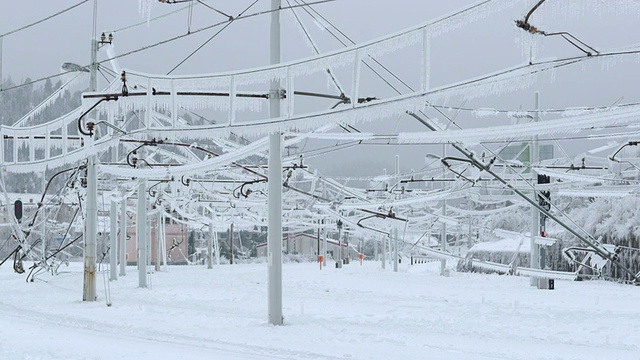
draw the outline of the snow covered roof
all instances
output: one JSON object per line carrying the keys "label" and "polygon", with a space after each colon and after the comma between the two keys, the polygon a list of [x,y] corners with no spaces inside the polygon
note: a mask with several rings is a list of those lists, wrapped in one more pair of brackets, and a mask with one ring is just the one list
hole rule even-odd
{"label": "snow covered roof", "polygon": [[[520,253],[530,253],[530,243],[529,239],[522,239],[522,243],[520,246],[521,239],[515,238],[508,238],[499,240],[496,241],[484,242],[476,244],[468,251],[473,252],[515,252],[516,250]],[[520,248],[518,249],[519,244]]]}

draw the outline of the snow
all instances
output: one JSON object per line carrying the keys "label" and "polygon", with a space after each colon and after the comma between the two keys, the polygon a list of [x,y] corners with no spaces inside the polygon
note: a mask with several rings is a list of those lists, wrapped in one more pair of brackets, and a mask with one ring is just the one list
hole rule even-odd
{"label": "snow", "polygon": [[91,303],[80,301],[82,290],[82,264],[72,263],[65,273],[56,276],[44,275],[33,283],[25,283],[24,276],[11,273],[9,267],[0,268],[0,358],[9,359],[300,359],[639,359],[640,314],[637,310],[640,294],[637,287],[599,281],[557,281],[555,291],[539,290],[529,286],[529,278],[455,272],[449,277],[440,277],[438,262],[411,266],[403,260],[398,273],[380,268],[380,263],[364,261],[364,267],[355,262],[340,269],[327,267],[320,271],[316,263],[290,263],[283,266],[283,294],[285,325],[275,327],[267,324],[266,264],[223,265],[208,271],[204,266],[173,267],[152,275],[152,290],[138,288],[135,268],[129,267],[127,276],[110,283],[113,307],[104,306],[103,273],[99,273],[99,300]]}
{"label": "snow", "polygon": [[481,251],[492,252],[514,252],[517,250],[521,253],[530,253],[530,242],[529,238],[523,238],[521,239],[516,239],[510,238],[489,242],[482,242],[474,245],[470,250],[470,252],[477,252]]}

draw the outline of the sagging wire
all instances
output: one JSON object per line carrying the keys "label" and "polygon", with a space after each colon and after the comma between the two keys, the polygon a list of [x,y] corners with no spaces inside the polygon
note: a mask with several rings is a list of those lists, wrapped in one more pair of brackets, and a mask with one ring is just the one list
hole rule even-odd
{"label": "sagging wire", "polygon": [[[563,255],[570,264],[576,264],[579,266],[576,272],[577,274],[584,267],[592,270],[597,278],[602,278],[602,272],[608,260],[601,257],[594,249],[574,246],[563,249]],[[617,260],[622,251],[622,247],[611,245],[614,248],[613,253],[613,258]],[[586,253],[585,257],[580,260],[578,260],[576,253],[580,253],[578,252]],[[640,271],[636,276],[640,275]],[[587,264],[588,261],[591,264]]]}
{"label": "sagging wire", "polygon": [[393,211],[393,207],[390,207],[388,213],[383,213],[365,209],[356,209],[360,211],[371,214],[362,218],[357,221],[356,225],[361,228],[391,236],[389,232],[386,232],[373,227],[361,224],[364,221],[373,218],[380,218],[384,220],[389,219],[405,222],[405,226],[403,234],[404,239],[404,232],[406,232],[406,228],[409,221],[408,219],[398,217]]}
{"label": "sagging wire", "polygon": [[[482,163],[477,160],[472,152],[454,143],[450,144],[467,158],[461,160],[467,162],[481,171],[485,171],[519,196],[541,211],[545,216],[553,220],[566,230],[588,245],[600,256],[607,259],[625,272],[633,277],[634,281],[640,282],[640,272],[636,274],[622,264],[605,248],[585,230],[568,217],[569,221],[580,229],[587,237],[581,235],[554,216],[550,214],[549,209],[544,208],[536,201],[531,200],[530,198],[514,187],[496,173],[490,170],[490,166],[498,157],[496,153],[489,165],[484,165],[484,155]],[[437,131],[437,129],[413,113],[408,113],[413,117],[422,123],[432,131]],[[547,203],[557,209],[551,202],[547,196],[538,191],[537,198],[542,199]],[[519,175],[535,192],[536,188],[520,175]],[[483,145],[484,148],[493,153],[490,149]],[[446,159],[442,162],[446,167]],[[507,164],[506,168],[512,168]]]}
{"label": "sagging wire", "polygon": [[[47,261],[56,256],[61,252],[75,243],[79,240],[83,238],[83,234],[79,234],[76,238],[72,240],[67,244],[58,248],[58,249],[48,256],[43,259],[44,267],[40,267],[40,271],[33,273],[33,272],[40,264],[35,262],[30,268],[31,270],[27,277],[26,282],[33,282],[36,275],[40,273],[47,265]],[[58,267],[64,262],[60,262],[60,264],[54,269],[51,271],[57,271]],[[31,277],[31,280],[28,278]],[[68,265],[68,260],[67,263]]]}
{"label": "sagging wire", "polygon": [[[191,148],[207,153],[210,156],[214,156],[216,157],[221,156],[217,153],[198,145],[184,143],[173,141],[164,140],[162,139],[158,140],[154,138],[155,139],[149,140],[142,140],[124,139],[120,142],[131,143],[140,143],[141,145],[135,148],[132,152],[144,146],[158,146],[162,145],[173,146],[177,146]],[[230,162],[233,166],[241,168],[246,171],[267,180],[267,176],[251,169],[248,167],[243,165],[236,162]],[[130,163],[127,157],[127,161],[130,166],[135,167],[132,163]]]}
{"label": "sagging wire", "polygon": [[331,202],[331,200],[321,196],[302,190],[291,185],[289,185],[289,181],[293,175],[293,171],[297,169],[307,169],[307,166],[303,162],[303,158],[301,155],[299,164],[295,163],[290,167],[283,170],[283,172],[286,172],[285,179],[283,182],[283,187],[287,188],[293,191],[310,197],[316,200],[319,200],[327,202]]}
{"label": "sagging wire", "polygon": [[62,170],[52,175],[49,179],[42,194],[39,202],[37,203],[37,207],[31,220],[28,224],[28,230],[24,231],[27,237],[30,233],[32,229],[39,214],[40,210],[45,204],[45,198],[48,190],[55,178],[67,172],[74,171],[69,177],[67,181],[63,187],[58,191],[58,193],[68,185],[70,181],[78,172],[86,167],[86,165],[79,165],[79,166]]}
{"label": "sagging wire", "polygon": [[263,194],[265,193],[259,190],[255,191],[249,188],[248,187],[245,191],[245,186],[251,185],[259,183],[263,183],[267,182],[267,179],[257,179],[250,181],[244,182],[233,190],[232,194],[234,198],[239,199],[242,197],[246,199],[247,198],[253,193],[255,192]]}
{"label": "sagging wire", "polygon": [[583,52],[588,56],[592,56],[593,53],[600,54],[597,50],[576,37],[570,33],[565,31],[555,32],[548,32],[541,30],[535,26],[534,26],[529,23],[529,19],[533,14],[546,0],[540,0],[527,14],[523,20],[515,20],[516,26],[532,34],[538,34],[542,35],[546,37],[555,36],[560,36],[572,45],[578,49]]}
{"label": "sagging wire", "polygon": [[[465,157],[465,159],[449,157],[442,159],[443,164],[447,166],[446,160],[453,160],[467,162],[482,172],[486,172],[527,202],[547,217],[552,220],[580,240],[586,244],[598,255],[607,260],[632,277],[633,281],[640,283],[640,273],[635,273],[620,262],[615,252],[611,252],[596,239],[585,230],[579,227],[581,231],[585,234],[584,236],[566,224],[556,216],[552,214],[536,200],[532,199],[507,181],[490,168],[497,157],[494,157],[487,165],[477,160],[473,153],[456,144],[451,144],[454,148],[462,153]],[[532,187],[533,191],[536,191],[537,195],[551,205],[551,201],[538,191],[529,183]],[[569,218],[572,223],[576,225],[574,221]]]}
{"label": "sagging wire", "polygon": [[[472,184],[474,187],[479,180],[474,180],[467,177],[462,174],[466,171],[470,168],[468,167],[461,171],[454,170],[453,166],[448,162],[451,161],[466,162],[473,166],[473,162],[471,160],[462,158],[452,157],[441,157],[441,162],[448,170],[456,175],[456,177],[464,180]],[[495,161],[498,158],[494,157],[489,160],[489,162],[486,166],[491,167]]]}
{"label": "sagging wire", "polygon": [[[99,124],[103,124],[121,133],[126,135],[125,131],[113,125],[106,121],[98,121],[97,123],[91,122],[86,122],[86,131],[82,123],[82,119],[87,115],[93,111],[98,105],[105,101],[118,101],[120,97],[124,97],[129,96],[129,92],[128,88],[126,84],[126,72],[122,71],[121,75],[121,79],[122,83],[121,93],[101,95],[98,94],[99,100],[87,110],[80,115],[77,120],[77,126],[78,130],[82,135],[92,137],[94,133],[95,126]],[[96,97],[94,96],[83,96],[83,98]]]}

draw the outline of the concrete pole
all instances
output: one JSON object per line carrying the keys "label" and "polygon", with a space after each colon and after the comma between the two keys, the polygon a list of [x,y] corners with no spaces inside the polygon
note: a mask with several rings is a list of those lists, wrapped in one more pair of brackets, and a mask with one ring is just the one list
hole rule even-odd
{"label": "concrete pole", "polygon": [[327,261],[327,247],[328,243],[327,238],[326,219],[323,219],[323,247],[322,251],[323,255],[323,267],[326,267]]}
{"label": "concrete pole", "polygon": [[387,245],[388,253],[386,254],[388,262],[387,260],[387,264],[391,266],[393,263],[393,250],[392,248],[393,244],[392,239],[393,235],[392,230],[393,229],[389,228],[389,235],[387,238]]}
{"label": "concrete pole", "polygon": [[220,265],[220,251],[218,237],[217,232],[214,231],[214,250],[216,261],[216,265]]}
{"label": "concrete pole", "polygon": [[374,253],[374,261],[377,261],[378,259],[378,243],[374,237],[373,241]]}
{"label": "concrete pole", "polygon": [[163,218],[161,209],[160,208],[157,214],[156,227],[156,244],[155,267],[155,271],[160,271],[161,261],[162,252],[161,251],[162,248],[161,243],[162,238],[161,234],[162,230],[162,224]]}
{"label": "concrete pole", "polygon": [[96,270],[97,218],[97,179],[95,162],[96,160],[96,155],[90,155],[88,159],[87,168],[87,187],[86,208],[87,213],[85,221],[84,246],[84,272],[83,301],[95,301],[97,297],[96,290]]}
{"label": "concrete pole", "polygon": [[117,257],[118,253],[117,244],[118,240],[117,231],[117,202],[112,199],[111,201],[110,214],[110,248],[109,252],[110,258],[110,280],[112,281],[117,280]]}
{"label": "concrete pole", "polygon": [[[469,221],[468,228],[468,237],[467,248],[470,249],[473,245],[472,236],[473,238],[473,232],[472,227],[473,219],[472,215],[469,215],[468,218],[468,223]],[[470,210],[472,210],[470,204],[469,209]]]}
{"label": "concrete pole", "polygon": [[[530,247],[531,251],[530,256],[530,265],[532,269],[539,269],[539,248],[535,241],[535,237],[540,234],[540,212],[537,207],[531,205],[531,230]],[[534,135],[533,139],[529,147],[530,151],[531,181],[532,185],[537,184],[537,178],[536,174],[533,170],[533,166],[539,161],[539,155],[538,136]],[[539,92],[535,92],[535,109],[540,110]],[[531,277],[531,286],[537,286],[538,282],[537,277]],[[532,193],[532,200],[537,203],[538,201],[535,190]],[[536,110],[533,121],[535,122],[539,121],[539,114]]]}
{"label": "concrete pole", "polygon": [[381,259],[382,269],[386,269],[386,243],[388,236],[383,236],[381,240]]}
{"label": "concrete pole", "polygon": [[162,233],[161,231],[162,238],[161,242],[162,258],[164,269],[166,271],[168,270],[167,265],[167,259],[166,238],[166,228],[164,212],[162,210],[161,217],[162,221],[161,225]]}
{"label": "concrete pole", "polygon": [[127,228],[126,213],[127,199],[128,198],[124,197],[121,204],[120,214],[120,272],[120,276],[126,276],[126,269],[127,261],[126,256],[127,246]]}
{"label": "concrete pole", "polygon": [[349,262],[350,264],[350,250],[349,245],[350,233],[349,231],[345,231],[345,245],[346,253],[345,258],[348,264]]}
{"label": "concrete pole", "polygon": [[93,24],[91,44],[91,53],[90,76],[90,82],[89,91],[96,92],[98,87],[97,70],[98,67],[97,62],[98,45],[97,38],[97,0],[94,0],[93,11]]}
{"label": "concrete pole", "polygon": [[212,221],[209,225],[209,238],[207,244],[207,268],[212,270],[213,266],[213,252],[214,232],[214,228],[213,223]]}
{"label": "concrete pole", "polygon": [[398,270],[399,255],[398,250],[398,231],[397,227],[393,227],[394,247],[394,272],[397,272]]}
{"label": "concrete pole", "polygon": [[[42,259],[45,260],[47,252],[46,247],[46,231],[47,207],[43,203],[42,212],[42,219],[40,227],[40,233],[42,245]],[[47,181],[46,178],[46,171],[42,173],[42,185],[41,189],[43,194],[45,193]],[[0,75],[0,81],[2,79]]]}
{"label": "concrete pole", "polygon": [[146,204],[146,180],[144,179],[139,181],[138,190],[138,194],[136,227],[136,231],[138,246],[137,253],[138,251],[138,264],[139,286],[141,288],[147,288],[147,272],[146,268],[147,262],[147,250],[146,227],[146,211],[147,213]]}
{"label": "concrete pole", "polygon": [[230,264],[233,265],[234,263],[234,224],[232,223],[231,222],[229,231],[230,247]]}
{"label": "concrete pole", "polygon": [[[83,293],[83,301],[95,301],[97,297],[96,290],[96,274],[97,222],[97,183],[96,164],[97,160],[95,155],[89,155],[87,163],[87,183],[86,212],[84,242],[84,270]],[[97,0],[94,0],[93,13],[93,35],[91,45],[91,58],[92,60],[90,72],[91,77],[90,84],[90,91],[97,91],[97,45],[96,34],[97,12]],[[93,146],[93,138],[88,139],[89,146]]]}
{"label": "concrete pole", "polygon": [[[280,131],[269,135],[268,186],[268,205],[269,209],[268,216],[268,311],[269,323],[275,325],[283,325],[282,298],[282,136]],[[271,0],[271,10],[272,8],[270,31],[270,64],[277,64],[281,63],[281,43],[280,12],[281,0]],[[272,81],[269,101],[271,118],[277,118],[281,116],[281,105],[280,92],[281,84],[277,81]]]}
{"label": "concrete pole", "polygon": [[[342,226],[338,227],[338,254],[336,263],[337,262],[342,263],[342,241],[341,243],[342,235]],[[340,265],[339,267],[341,267]]]}
{"label": "concrete pole", "polygon": [[[441,250],[444,252],[447,248],[447,227],[446,223],[443,218],[442,230],[441,235]],[[446,276],[446,259],[441,259],[441,267],[440,272],[441,276]],[[443,201],[442,214],[443,216],[447,216],[446,215],[447,202],[445,198]],[[446,157],[446,144],[443,144],[442,153],[443,158]],[[443,166],[443,178],[446,177],[447,169]],[[443,189],[446,183],[443,182]]]}
{"label": "concrete pole", "polygon": [[[318,228],[317,231],[317,256],[320,256],[320,248],[321,250],[320,243],[320,228]],[[318,221],[319,223],[319,220]]]}
{"label": "concrete pole", "polygon": [[4,37],[0,36],[0,90],[2,90],[3,86],[3,68],[2,59],[3,55],[2,54],[3,42],[3,38]]}

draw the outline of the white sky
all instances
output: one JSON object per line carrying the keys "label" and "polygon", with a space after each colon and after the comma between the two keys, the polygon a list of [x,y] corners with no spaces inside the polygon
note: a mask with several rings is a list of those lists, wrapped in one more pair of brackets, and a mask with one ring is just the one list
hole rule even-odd
{"label": "white sky", "polygon": [[[432,46],[433,80],[436,84],[445,84],[520,64],[526,59],[515,40],[520,34],[514,29],[513,20],[522,17],[537,0],[527,0],[510,9],[440,37]],[[90,1],[64,15],[3,39],[3,75],[18,83],[27,77],[36,78],[56,73],[64,61],[87,65],[90,59],[92,5]],[[541,90],[543,108],[610,105],[623,96],[622,102],[637,102],[636,90],[637,64],[634,60],[605,68],[598,65],[569,67],[558,72],[555,82],[543,81],[531,88],[497,98],[484,98],[465,103],[469,107],[517,109],[533,107],[533,91]],[[358,43],[424,22],[476,2],[472,0],[437,1],[433,0],[340,0],[317,6],[315,8]],[[532,18],[531,22],[549,31],[568,31],[598,49],[608,49],[634,45],[638,42],[636,33],[630,30],[639,18],[638,11],[616,11],[615,6],[638,2],[620,0],[602,1],[580,0],[570,1],[548,0]],[[219,72],[268,64],[268,15],[234,23],[177,70],[175,74]],[[121,66],[150,73],[166,73],[218,30],[212,29],[121,59]],[[115,47],[119,54],[187,32],[188,16],[187,11],[132,30],[115,33]],[[0,16],[0,33],[4,33],[77,3],[73,0],[42,1],[38,0],[5,1]],[[147,19],[139,11],[139,2],[135,0],[98,0],[98,31],[117,29]],[[290,13],[286,11],[283,15],[283,60],[289,60],[312,55]],[[580,52],[559,38],[546,38],[538,57],[554,57],[581,56]],[[391,170],[396,152],[410,159],[402,164],[418,162],[415,149],[380,151],[380,158],[368,162],[378,173],[383,166]],[[329,34],[311,21],[301,10],[297,10],[323,52],[341,47]],[[201,5],[195,5],[191,26],[192,30],[226,19]],[[250,4],[251,0],[226,1],[206,0],[207,4],[229,14],[236,15]],[[401,54],[384,60],[386,65],[404,79],[420,76],[405,69],[402,64],[412,61]],[[413,121],[405,118],[400,121],[394,119],[380,126],[379,131],[424,131]],[[370,159],[370,149],[350,151],[351,158],[338,167],[347,168]],[[186,4],[167,5],[153,2],[152,16],[176,10]],[[381,82],[373,83],[367,92],[374,97],[389,90]],[[459,121],[462,125],[478,126],[479,119],[461,114]],[[249,12],[265,10],[270,7],[270,0],[260,0]],[[577,13],[561,11],[563,3],[581,8]],[[569,147],[569,153],[578,153],[585,150]],[[453,100],[449,105],[461,105],[463,100]],[[421,157],[427,150],[420,149]]]}

